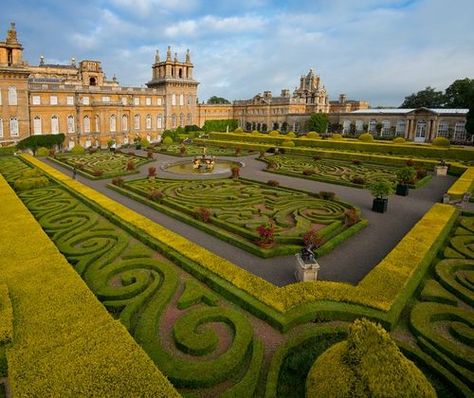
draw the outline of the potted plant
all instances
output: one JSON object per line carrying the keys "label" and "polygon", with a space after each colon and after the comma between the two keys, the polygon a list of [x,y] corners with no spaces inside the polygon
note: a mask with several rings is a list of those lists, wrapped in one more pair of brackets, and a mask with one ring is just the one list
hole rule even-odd
{"label": "potted plant", "polygon": [[388,196],[393,193],[394,190],[391,182],[385,179],[381,179],[369,184],[368,188],[371,193],[374,197],[373,203],[372,210],[376,212],[383,213],[387,210],[388,202]]}
{"label": "potted plant", "polygon": [[136,136],[134,140],[135,148],[136,150],[140,150],[142,146],[141,140],[139,136],[137,136],[137,138]]}
{"label": "potted plant", "polygon": [[397,177],[398,183],[396,187],[396,194],[402,196],[407,196],[409,192],[409,183],[413,183],[416,175],[416,171],[411,167],[405,167],[397,170]]}
{"label": "potted plant", "polygon": [[275,227],[273,223],[271,222],[267,222],[266,224],[262,224],[257,227],[257,231],[258,235],[257,244],[262,248],[267,249],[273,246],[275,242],[275,238],[274,235],[275,231]]}
{"label": "potted plant", "polygon": [[448,171],[448,166],[446,162],[442,159],[441,159],[439,164],[434,166],[435,177],[436,176],[446,176]]}

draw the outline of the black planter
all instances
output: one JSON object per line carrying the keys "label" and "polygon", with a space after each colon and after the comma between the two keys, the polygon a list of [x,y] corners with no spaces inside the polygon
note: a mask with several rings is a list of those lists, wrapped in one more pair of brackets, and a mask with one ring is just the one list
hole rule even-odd
{"label": "black planter", "polygon": [[396,189],[396,194],[400,196],[407,196],[409,192],[409,185],[407,184],[397,184]]}
{"label": "black planter", "polygon": [[135,146],[136,150],[140,150],[141,148],[141,144],[136,144]]}
{"label": "black planter", "polygon": [[373,203],[372,210],[376,212],[383,213],[387,211],[388,201],[388,199],[386,198],[375,198],[373,201]]}

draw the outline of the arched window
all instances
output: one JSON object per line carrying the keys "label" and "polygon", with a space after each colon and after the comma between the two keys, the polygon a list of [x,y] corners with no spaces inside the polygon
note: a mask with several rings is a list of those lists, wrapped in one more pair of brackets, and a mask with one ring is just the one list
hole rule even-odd
{"label": "arched window", "polygon": [[83,121],[83,132],[86,133],[90,133],[90,120],[89,116],[84,116]]}
{"label": "arched window", "polygon": [[0,117],[0,138],[3,138],[3,121]]}
{"label": "arched window", "polygon": [[186,124],[189,125],[193,124],[192,123],[192,115],[193,114],[189,113],[187,115],[187,120]]}
{"label": "arched window", "polygon": [[184,105],[184,95],[182,94],[180,94],[179,99],[179,105],[182,106]]}
{"label": "arched window", "polygon": [[128,129],[128,119],[127,115],[123,115],[122,118],[121,126],[122,130],[123,131],[127,131]]}
{"label": "arched window", "polygon": [[54,134],[58,134],[59,132],[59,120],[57,116],[53,115],[51,118],[51,133]]}
{"label": "arched window", "polygon": [[96,132],[100,132],[101,128],[100,127],[100,119],[99,115],[95,115],[94,118],[94,131]]}
{"label": "arched window", "polygon": [[8,90],[8,104],[11,105],[17,105],[17,92],[16,87],[9,87]]}
{"label": "arched window", "polygon": [[14,117],[10,119],[10,135],[11,137],[15,137],[19,135],[18,120],[16,117]]}
{"label": "arched window", "polygon": [[158,114],[157,121],[157,129],[161,129],[162,128],[162,124],[163,118],[161,114],[159,116]]}
{"label": "arched window", "polygon": [[68,133],[74,133],[75,131],[75,123],[74,116],[70,115],[67,118],[67,129]]}
{"label": "arched window", "polygon": [[183,127],[184,127],[184,122],[185,118],[183,113],[181,113],[180,116],[180,126]]}
{"label": "arched window", "polygon": [[176,126],[177,118],[175,114],[173,114],[172,117],[172,128],[176,128]]}
{"label": "arched window", "polygon": [[343,131],[341,132],[346,133],[348,133],[350,131],[350,127],[351,121],[349,120],[344,120],[343,123]]}
{"label": "arched window", "polygon": [[372,119],[371,121],[370,119],[369,126],[369,132],[374,133],[376,132],[376,129],[377,121]]}
{"label": "arched window", "polygon": [[34,135],[41,135],[42,133],[42,122],[40,117],[39,116],[35,116],[33,120],[33,131]]}
{"label": "arched window", "polygon": [[171,98],[171,102],[172,106],[175,106],[176,104],[176,94],[172,94]]}
{"label": "arched window", "polygon": [[182,78],[183,76],[182,70],[180,67],[179,70],[178,74],[179,78]]}
{"label": "arched window", "polygon": [[116,132],[116,115],[114,114],[110,116],[110,132]]}
{"label": "arched window", "polygon": [[134,129],[136,130],[140,129],[140,115],[136,114],[135,116],[134,114]]}
{"label": "arched window", "polygon": [[149,114],[147,115],[146,116],[146,129],[149,130],[152,128],[152,119],[150,114]]}
{"label": "arched window", "polygon": [[91,77],[89,81],[90,86],[96,86],[97,82],[95,77]]}

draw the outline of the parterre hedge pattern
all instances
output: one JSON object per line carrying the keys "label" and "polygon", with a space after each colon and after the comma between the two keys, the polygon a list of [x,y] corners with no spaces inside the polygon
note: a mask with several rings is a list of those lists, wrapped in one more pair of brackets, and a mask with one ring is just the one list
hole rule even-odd
{"label": "parterre hedge pattern", "polygon": [[[111,178],[111,177],[137,173],[138,171],[138,167],[148,162],[149,160],[142,157],[120,153],[113,153],[106,151],[100,151],[94,153],[81,155],[67,154],[57,154],[53,159],[72,168],[76,167],[78,173],[80,173],[91,179]],[[129,162],[133,162],[134,168],[130,170],[126,169]]]}
{"label": "parterre hedge pattern", "polygon": [[[341,201],[319,199],[301,191],[271,187],[267,185],[242,179],[180,180],[149,178],[124,182],[122,187],[146,199],[155,191],[162,192],[158,203],[146,202],[156,208],[171,212],[181,220],[195,225],[256,254],[261,254],[256,242],[259,238],[256,230],[259,225],[272,223],[275,227],[275,239],[277,243],[275,248],[267,250],[262,255],[286,254],[296,252],[301,248],[303,235],[314,227],[328,241],[344,231],[344,211],[354,207]],[[208,222],[200,222],[194,219],[195,211],[200,208],[208,209],[211,215]],[[218,230],[224,230],[219,235]]]}
{"label": "parterre hedge pattern", "polygon": [[[78,396],[135,396],[178,397],[177,392],[156,368],[151,360],[133,340],[122,325],[111,318],[59,252],[2,177],[0,175],[0,196],[2,200],[2,211],[9,215],[0,219],[1,234],[0,239],[0,280],[7,285],[13,312],[13,337],[6,350],[9,383],[13,397]],[[0,168],[5,175],[14,176],[24,165],[17,159],[0,159]],[[11,319],[11,312],[6,304],[2,288],[2,323]],[[5,362],[1,361],[1,374],[6,370]],[[4,347],[0,347],[0,358],[5,354]]]}
{"label": "parterre hedge pattern", "polygon": [[410,328],[420,349],[437,361],[444,368],[443,373],[447,379],[456,379],[462,383],[465,391],[474,389],[474,260],[474,215],[460,217],[459,223],[442,254],[442,259],[434,265],[433,276],[427,280],[418,300],[412,308],[410,316]]}
{"label": "parterre hedge pattern", "polygon": [[[37,210],[50,225],[53,240],[64,241],[66,251],[71,249],[70,260],[79,269],[83,268],[83,276],[103,277],[92,285],[103,288],[99,295],[104,304],[125,323],[129,322],[130,330],[155,361],[165,361],[163,369],[178,386],[187,386],[182,392],[205,391],[204,395],[211,395],[223,386],[232,385],[223,396],[245,396],[244,392],[257,390],[259,395],[263,394],[260,372],[264,350],[252,327],[248,328],[248,316],[241,322],[242,312],[227,304],[214,292],[180,272],[173,264],[158,258],[162,276],[154,265],[156,259],[144,254],[140,243],[128,238],[127,243],[134,247],[127,247],[113,260],[116,249],[106,250],[110,238],[119,249],[124,243],[121,238],[109,233],[108,222],[101,218],[97,228],[85,228],[87,212],[93,212],[63,189],[52,187],[60,192],[61,206],[68,208],[70,199],[64,200],[63,193],[78,202],[78,216],[68,210],[69,217],[54,217],[60,206],[52,194],[39,194],[42,189],[23,192],[26,201],[41,206]],[[283,301],[287,304],[317,299],[315,288],[320,288],[319,297],[343,302],[327,302],[319,307],[296,307],[292,316],[300,323],[314,319],[315,314],[322,322],[326,317],[345,320],[364,315],[363,311],[347,303],[354,301],[395,313],[401,310],[413,293],[437,250],[451,226],[455,212],[451,206],[435,205],[433,209],[419,222],[396,249],[356,287],[341,289],[343,284],[331,283],[295,284],[290,288],[297,288],[293,297],[286,288],[276,288],[247,274],[248,282],[254,284],[254,294],[274,306]],[[221,322],[234,337],[237,332],[240,338],[231,345],[235,359],[227,369],[227,362],[213,355],[218,349],[222,330],[215,333],[201,327],[206,323]],[[195,260],[204,258],[205,251],[174,236],[163,228],[153,227],[154,234],[163,238]],[[42,165],[43,170],[60,179],[62,185],[74,187],[81,194],[93,198],[89,190]],[[225,261],[215,263],[212,254],[205,257],[216,265],[215,271],[225,273],[231,270]],[[130,221],[133,213],[116,204],[113,208],[114,213]],[[144,231],[152,232],[148,222],[135,215],[132,221]],[[166,338],[161,336],[156,344],[156,335],[148,331],[168,325]],[[113,202],[98,194],[93,199],[109,208]],[[267,381],[275,388],[274,379],[280,365],[275,365]],[[178,274],[178,286],[174,295],[169,292],[173,283],[173,273]],[[204,356],[203,363],[212,362],[209,367],[194,364],[195,356]],[[159,285],[160,297],[155,299],[149,287]],[[380,315],[366,308],[365,316],[377,319]],[[283,348],[276,363],[282,363],[286,355]],[[71,232],[74,225],[85,230],[77,234]],[[424,242],[418,253],[412,253],[417,243]],[[247,350],[242,361],[239,355],[246,346]],[[87,256],[97,259],[98,265],[94,264]],[[135,270],[137,262],[146,266]],[[240,273],[233,270],[236,276],[244,276],[246,272]],[[85,248],[78,253],[75,249],[81,245]],[[320,331],[330,338],[331,331]],[[247,301],[245,308],[251,309],[252,303]],[[296,337],[303,331],[294,328]],[[216,366],[223,368],[221,372],[215,371]],[[145,306],[143,311],[136,309],[141,305]],[[247,345],[252,330],[251,345]],[[206,372],[206,377],[200,377],[200,372]],[[181,370],[187,374],[184,378],[180,375]],[[223,292],[214,283],[213,288]],[[81,243],[88,234],[93,235]],[[34,159],[27,159],[33,163],[39,162]],[[139,298],[134,301],[134,292]],[[41,196],[55,199],[51,201]],[[168,355],[176,353],[176,358]]]}
{"label": "parterre hedge pattern", "polygon": [[[320,159],[316,160],[310,157],[281,155],[275,155],[266,161],[275,166],[273,168],[267,167],[267,171],[312,179],[325,182],[337,184],[362,187],[374,181],[381,179],[385,179],[392,182],[396,182],[398,168],[380,164],[367,163],[355,164],[349,161],[329,159]],[[355,183],[355,178],[362,178],[361,183]]]}
{"label": "parterre hedge pattern", "polygon": [[[204,145],[193,144],[175,144],[167,146],[158,146],[153,149],[159,153],[163,153],[167,155],[180,156],[198,156],[203,154],[203,149]],[[209,156],[246,156],[255,151],[244,150],[236,147],[230,147],[208,146],[206,144],[206,154]],[[183,154],[181,149],[183,145],[186,150]],[[163,150],[164,147],[167,150]]]}

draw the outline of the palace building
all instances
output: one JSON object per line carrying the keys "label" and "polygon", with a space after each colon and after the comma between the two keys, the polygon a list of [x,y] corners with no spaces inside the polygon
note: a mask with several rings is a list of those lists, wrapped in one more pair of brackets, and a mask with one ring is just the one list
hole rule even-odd
{"label": "palace building", "polygon": [[331,122],[340,123],[346,133],[350,130],[360,131],[366,124],[371,132],[379,122],[384,126],[380,134],[395,133],[420,141],[433,139],[436,135],[465,137],[466,110],[396,110],[384,111],[369,109],[369,104],[364,101],[348,100],[342,93],[337,101],[329,101],[327,92],[319,77],[312,69],[300,78],[299,86],[290,94],[290,89],[282,89],[280,96],[273,96],[270,90],[246,100],[237,100],[230,104],[198,104],[197,99],[198,82],[194,79],[190,51],[186,52],[185,59],[181,60],[168,48],[162,60],[157,50],[152,68],[151,80],[143,87],[131,87],[121,86],[116,78],[108,79],[102,69],[101,62],[96,60],[83,60],[77,63],[74,57],[68,65],[48,64],[42,56],[38,65],[30,65],[23,60],[23,48],[17,37],[15,24],[11,23],[5,41],[0,42],[0,145],[8,145],[32,135],[65,133],[65,146],[71,148],[77,144],[85,146],[104,146],[113,138],[119,145],[128,143],[138,136],[153,142],[160,141],[163,130],[192,125],[203,126],[206,120],[236,119],[241,127],[247,130],[269,131],[273,129],[301,132],[311,113],[329,113]]}

